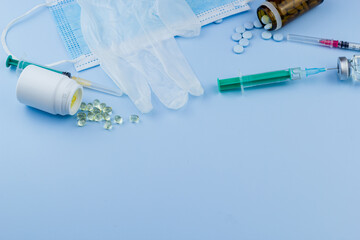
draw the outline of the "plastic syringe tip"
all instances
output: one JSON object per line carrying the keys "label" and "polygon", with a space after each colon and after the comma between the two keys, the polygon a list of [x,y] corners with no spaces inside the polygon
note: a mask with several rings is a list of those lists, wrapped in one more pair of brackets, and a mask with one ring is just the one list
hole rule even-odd
{"label": "plastic syringe tip", "polygon": [[328,70],[325,68],[306,68],[305,71],[306,71],[306,75],[307,77],[313,75],[314,75],[325,72]]}

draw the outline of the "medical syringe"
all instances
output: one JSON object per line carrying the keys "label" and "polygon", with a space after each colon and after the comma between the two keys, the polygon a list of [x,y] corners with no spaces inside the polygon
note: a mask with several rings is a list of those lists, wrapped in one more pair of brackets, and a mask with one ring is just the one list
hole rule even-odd
{"label": "medical syringe", "polygon": [[321,46],[333,48],[347,49],[348,50],[360,51],[360,43],[354,43],[345,41],[333,40],[334,39],[319,38],[304,36],[292,34],[287,35],[287,40],[292,42],[296,42]]}
{"label": "medical syringe", "polygon": [[6,63],[6,67],[10,67],[13,66],[20,70],[22,70],[28,66],[30,65],[34,65],[44,69],[64,75],[75,81],[79,84],[86,88],[87,88],[104,93],[116,96],[122,96],[122,92],[109,89],[97,83],[92,82],[81,78],[72,76],[73,75],[69,72],[64,72],[60,71],[50,68],[32,63],[24,61],[17,60],[15,59],[10,55],[7,59]]}
{"label": "medical syringe", "polygon": [[332,70],[334,69],[320,68],[312,68],[308,69],[296,68],[288,68],[290,69],[283,70],[252,75],[242,76],[234,78],[224,79],[218,79],[219,92],[237,89],[239,88],[243,91],[247,88],[255,87],[273,84],[288,82],[295,80],[303,79],[309,76],[325,72],[328,70]]}

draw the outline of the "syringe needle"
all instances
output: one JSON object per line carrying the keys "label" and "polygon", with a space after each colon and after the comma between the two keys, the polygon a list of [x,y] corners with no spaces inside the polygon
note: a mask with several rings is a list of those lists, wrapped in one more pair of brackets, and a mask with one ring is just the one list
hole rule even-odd
{"label": "syringe needle", "polygon": [[118,91],[112,90],[101,85],[96,83],[94,83],[88,80],[76,77],[75,77],[70,78],[74,80],[79,84],[83,86],[83,87],[98,91],[104,93],[120,97],[121,96],[123,95],[121,91],[120,90]]}
{"label": "syringe needle", "polygon": [[338,70],[337,66],[336,68],[328,68],[325,70]]}

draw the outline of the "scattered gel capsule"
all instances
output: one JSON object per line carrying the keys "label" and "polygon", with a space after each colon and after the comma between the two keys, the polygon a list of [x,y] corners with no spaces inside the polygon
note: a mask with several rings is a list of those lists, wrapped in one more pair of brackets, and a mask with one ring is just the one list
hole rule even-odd
{"label": "scattered gel capsule", "polygon": [[254,24],[252,22],[248,22],[244,24],[244,26],[246,29],[247,30],[252,30],[254,28]]}
{"label": "scattered gel capsule", "polygon": [[86,114],[87,113],[81,112],[77,114],[77,118],[78,120],[85,119],[87,118]]}
{"label": "scattered gel capsule", "polygon": [[132,115],[129,117],[129,121],[132,123],[139,123],[140,119],[139,116],[135,115]]}
{"label": "scattered gel capsule", "polygon": [[104,125],[104,128],[107,130],[111,130],[113,127],[111,122],[110,121],[106,121]]}
{"label": "scattered gel capsule", "polygon": [[104,113],[108,113],[110,116],[112,113],[112,108],[110,107],[105,107],[103,110]]}
{"label": "scattered gel capsule", "polygon": [[263,24],[258,20],[255,20],[253,23],[254,27],[258,29],[259,29],[263,28]]}
{"label": "scattered gel capsule", "polygon": [[91,112],[92,110],[93,112],[93,104],[92,103],[88,103],[87,106],[87,111]]}
{"label": "scattered gel capsule", "polygon": [[99,107],[100,110],[102,111],[106,106],[106,104],[105,103],[101,103]]}
{"label": "scattered gel capsule", "polygon": [[270,23],[271,21],[269,16],[265,15],[263,17],[262,15],[261,21],[264,25],[265,23],[265,25]]}
{"label": "scattered gel capsule", "polygon": [[241,33],[241,34],[245,32],[246,30],[244,26],[238,26],[240,27],[236,27],[235,30],[236,33]]}
{"label": "scattered gel capsule", "polygon": [[121,116],[117,115],[114,117],[114,121],[115,123],[120,125],[123,124],[123,118]]}
{"label": "scattered gel capsule", "polygon": [[93,112],[89,112],[87,116],[87,119],[90,121],[94,121],[95,117],[95,114]]}
{"label": "scattered gel capsule", "polygon": [[97,114],[95,114],[94,121],[99,122],[103,120],[103,117],[101,113]]}
{"label": "scattered gel capsule", "polygon": [[219,24],[223,22],[223,19],[220,19],[214,22],[215,24]]}
{"label": "scattered gel capsule", "polygon": [[102,116],[105,121],[110,121],[111,119],[111,115],[110,117],[109,113],[103,113]]}
{"label": "scattered gel capsule", "polygon": [[265,30],[269,30],[272,29],[273,26],[272,23],[268,23],[270,24],[266,24],[264,27]]}
{"label": "scattered gel capsule", "polygon": [[269,31],[264,31],[261,35],[261,36],[264,40],[268,40],[272,38],[272,33],[268,32]]}
{"label": "scattered gel capsule", "polygon": [[96,99],[93,101],[93,106],[97,108],[101,107],[100,106],[100,100]]}
{"label": "scattered gel capsule", "polygon": [[273,40],[278,42],[282,42],[284,39],[284,35],[280,33],[275,34],[273,36]]}
{"label": "scattered gel capsule", "polygon": [[249,40],[244,38],[245,39],[241,39],[239,42],[239,45],[245,47],[249,46],[250,42]]}
{"label": "scattered gel capsule", "polygon": [[95,114],[97,114],[101,113],[101,110],[99,108],[95,107],[94,107],[92,112]]}
{"label": "scattered gel capsule", "polygon": [[232,36],[232,40],[235,41],[240,41],[238,40],[242,39],[242,34],[240,33],[234,33]]}
{"label": "scattered gel capsule", "polygon": [[243,38],[247,39],[251,39],[253,36],[253,34],[249,31],[247,31],[243,33]]}
{"label": "scattered gel capsule", "polygon": [[237,45],[233,47],[233,52],[237,54],[240,54],[244,52],[244,47],[240,45]]}
{"label": "scattered gel capsule", "polygon": [[87,109],[87,104],[84,102],[82,102],[80,106],[80,110],[82,111],[86,111]]}
{"label": "scattered gel capsule", "polygon": [[86,124],[86,120],[82,119],[78,120],[78,121],[77,125],[80,127],[84,127]]}

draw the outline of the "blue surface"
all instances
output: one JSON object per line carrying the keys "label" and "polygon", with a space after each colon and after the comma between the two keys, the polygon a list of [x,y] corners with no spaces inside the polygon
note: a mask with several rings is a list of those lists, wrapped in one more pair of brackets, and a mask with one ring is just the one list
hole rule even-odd
{"label": "blue surface", "polygon": [[[227,19],[222,24],[206,26],[198,39],[179,39],[180,45],[206,90],[206,94],[200,98],[191,98],[189,104],[180,111],[168,111],[154,98],[155,111],[142,117],[139,125],[126,124],[110,132],[103,130],[101,125],[91,124],[84,128],[78,128],[73,117],[55,117],[24,106],[17,102],[15,95],[17,75],[0,64],[0,101],[3,105],[0,123],[0,234],[1,240],[126,239],[182,240],[215,239],[287,240],[320,239],[360,239],[360,145],[360,87],[338,81],[335,71],[292,84],[250,90],[242,97],[239,92],[217,93],[216,79],[236,76],[240,73],[249,74],[292,67],[334,67],[339,56],[351,57],[355,52],[328,49],[291,43],[279,43],[261,40],[258,31],[243,55],[237,55],[232,52],[233,43],[231,36],[235,27],[254,18],[253,11]],[[12,29],[8,37],[9,47],[19,56],[40,63],[48,63],[68,57],[60,39],[50,13],[45,9]],[[360,1],[347,0],[345,5],[335,0],[326,0],[323,5],[284,28],[281,32],[338,38],[353,41],[360,41],[357,18]],[[113,106],[115,112],[126,117],[137,112],[127,97],[115,98],[88,91],[85,96],[85,102],[98,98]],[[41,1],[18,0],[15,8],[12,1],[4,1],[0,10],[0,27]],[[111,86],[113,82],[98,68],[80,74],[80,76]],[[262,1],[255,1],[251,7],[256,8]],[[7,58],[1,50],[1,63]],[[69,65],[62,70],[75,71]]]}

